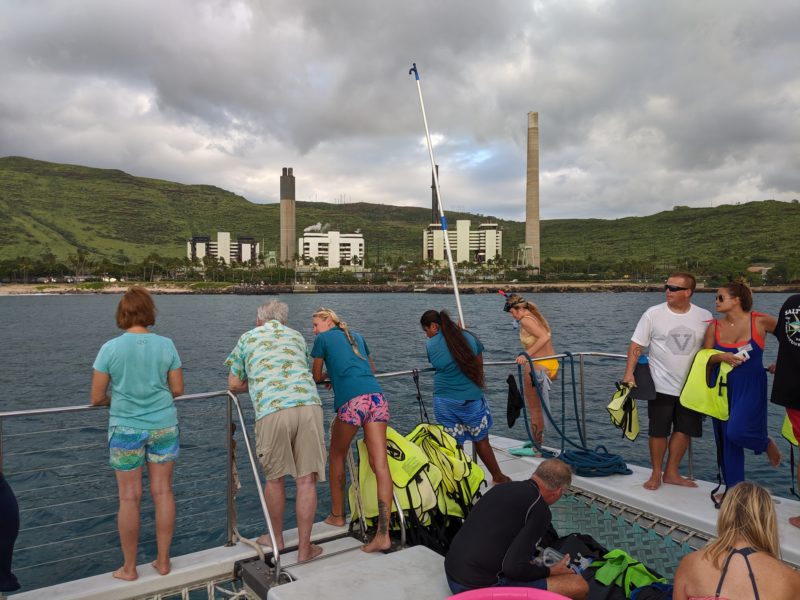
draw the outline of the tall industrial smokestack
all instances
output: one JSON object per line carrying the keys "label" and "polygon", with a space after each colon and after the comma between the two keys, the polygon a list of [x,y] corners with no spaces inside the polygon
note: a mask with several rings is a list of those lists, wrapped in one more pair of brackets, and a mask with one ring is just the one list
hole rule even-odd
{"label": "tall industrial smokestack", "polygon": [[[440,223],[440,218],[438,206],[438,200],[434,176],[432,171],[432,183],[431,187],[432,191],[432,212],[431,219],[430,223]],[[438,178],[439,172],[439,165],[435,165],[436,173],[436,178]]]}
{"label": "tall industrial smokestack", "polygon": [[533,253],[533,266],[537,269],[541,267],[540,252],[540,224],[539,201],[539,135],[538,112],[528,112],[527,171],[526,198],[526,212],[525,245],[531,248]]}
{"label": "tall industrial smokestack", "polygon": [[294,267],[294,258],[297,253],[296,226],[295,211],[295,178],[293,175],[293,169],[284,167],[280,179],[280,261],[289,266]]}

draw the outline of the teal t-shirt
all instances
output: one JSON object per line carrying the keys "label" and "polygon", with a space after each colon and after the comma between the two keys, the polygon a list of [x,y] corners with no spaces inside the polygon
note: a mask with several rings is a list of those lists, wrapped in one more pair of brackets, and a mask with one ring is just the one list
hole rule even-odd
{"label": "teal t-shirt", "polygon": [[351,334],[355,340],[361,354],[364,358],[357,356],[350,344],[343,330],[337,327],[317,335],[311,353],[312,358],[323,358],[334,392],[334,407],[337,411],[344,403],[357,396],[373,393],[382,393],[382,389],[374,375],[368,360],[369,350],[363,336],[351,330]]}
{"label": "teal t-shirt", "polygon": [[[443,334],[440,332],[426,340],[426,347],[429,361],[435,369],[434,382],[434,396],[466,401],[481,399],[484,392],[470,379],[462,372],[451,354]],[[468,332],[462,332],[476,356],[482,354],[484,347],[478,339]]]}
{"label": "teal t-shirt", "polygon": [[168,338],[151,333],[126,333],[105,343],[101,348],[92,366],[95,370],[108,374],[111,379],[111,398],[109,426],[123,426],[144,429],[160,429],[175,426],[178,420],[172,394],[167,383],[167,373],[181,367],[181,362],[173,342]]}

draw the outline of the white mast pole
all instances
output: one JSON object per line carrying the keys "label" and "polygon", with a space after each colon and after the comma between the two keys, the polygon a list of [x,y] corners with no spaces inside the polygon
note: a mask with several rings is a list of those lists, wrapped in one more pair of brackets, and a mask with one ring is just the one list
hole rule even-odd
{"label": "white mast pole", "polygon": [[450,245],[446,220],[443,207],[438,178],[430,135],[425,110],[419,75],[415,62],[412,66],[408,74],[414,74],[417,86],[425,131],[428,150],[433,176],[437,199],[437,205],[440,217],[443,232],[445,248],[459,317],[459,323],[462,328],[466,327],[462,309],[454,264]]}

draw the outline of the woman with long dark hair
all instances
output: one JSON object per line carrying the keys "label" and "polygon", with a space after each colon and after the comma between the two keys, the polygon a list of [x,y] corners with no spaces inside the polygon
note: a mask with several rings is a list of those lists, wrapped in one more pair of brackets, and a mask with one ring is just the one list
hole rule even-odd
{"label": "woman with long dark hair", "polygon": [[426,347],[429,361],[435,369],[433,406],[436,419],[461,446],[468,439],[472,441],[480,458],[491,474],[494,484],[504,483],[511,480],[500,469],[488,439],[489,430],[493,423],[491,413],[483,392],[484,382],[483,361],[482,357],[483,345],[471,332],[462,329],[452,320],[447,311],[427,310],[419,320],[427,338]]}
{"label": "woman with long dark hair", "polygon": [[729,419],[725,421],[712,419],[717,444],[722,448],[721,459],[721,469],[727,490],[745,479],[744,466],[744,450],[749,449],[758,454],[766,452],[772,465],[777,466],[780,461],[780,453],[776,444],[767,434],[767,376],[762,362],[766,333],[774,333],[777,319],[769,315],[753,311],[753,297],[749,286],[742,282],[731,282],[719,288],[716,298],[716,311],[724,315],[723,319],[715,319],[708,327],[704,341],[704,348],[712,348],[722,351],[709,359],[710,364],[716,364],[724,361],[734,367],[727,377],[729,409]]}

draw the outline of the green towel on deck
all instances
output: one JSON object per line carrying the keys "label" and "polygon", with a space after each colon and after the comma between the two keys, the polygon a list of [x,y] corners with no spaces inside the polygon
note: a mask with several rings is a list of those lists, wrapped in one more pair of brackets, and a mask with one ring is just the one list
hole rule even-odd
{"label": "green towel on deck", "polygon": [[652,573],[641,563],[622,550],[616,548],[605,555],[604,560],[594,561],[591,566],[600,567],[595,574],[595,579],[604,585],[616,584],[622,587],[628,599],[633,589],[649,585],[653,583],[666,583],[666,579]]}

